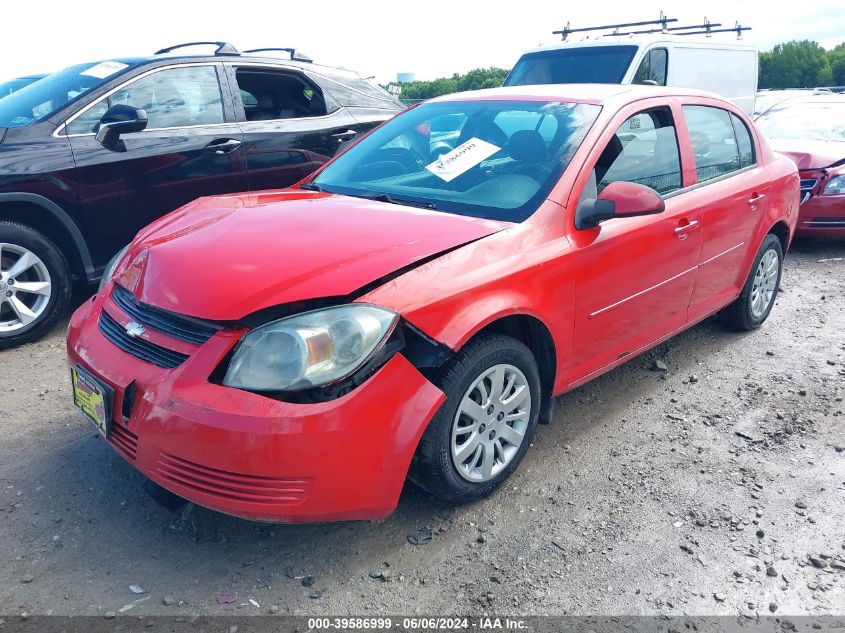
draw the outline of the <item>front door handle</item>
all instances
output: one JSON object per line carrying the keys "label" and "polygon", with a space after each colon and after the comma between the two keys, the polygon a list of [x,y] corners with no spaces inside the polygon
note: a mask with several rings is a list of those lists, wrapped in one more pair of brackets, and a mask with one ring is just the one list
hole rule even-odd
{"label": "front door handle", "polygon": [[694,220],[679,226],[674,229],[675,234],[678,239],[683,240],[687,239],[689,235],[692,231],[697,230],[700,226],[699,220]]}
{"label": "front door handle", "polygon": [[331,135],[331,137],[341,142],[353,139],[358,133],[357,131],[350,129],[343,132],[336,133]]}
{"label": "front door handle", "polygon": [[215,154],[220,155],[229,153],[237,149],[242,143],[238,139],[225,138],[220,139],[216,139],[207,144],[205,148],[210,151],[214,151]]}

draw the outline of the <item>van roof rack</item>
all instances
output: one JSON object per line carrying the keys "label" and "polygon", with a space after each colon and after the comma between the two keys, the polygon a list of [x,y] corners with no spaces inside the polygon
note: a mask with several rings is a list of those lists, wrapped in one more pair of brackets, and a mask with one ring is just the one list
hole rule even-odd
{"label": "van roof rack", "polygon": [[659,20],[651,20],[627,23],[605,25],[577,28],[571,28],[568,21],[566,26],[561,30],[553,31],[553,34],[561,35],[563,41],[567,40],[568,34],[604,30],[626,28],[660,24],[662,29],[667,28],[666,24],[677,22],[677,18],[667,18],[661,11]]}
{"label": "van roof rack", "polygon": [[244,51],[242,52],[246,54],[250,53],[271,52],[286,52],[289,54],[292,61],[313,62],[313,59],[294,48],[284,47],[269,47],[267,48],[257,48]]}
{"label": "van roof rack", "polygon": [[218,47],[213,54],[223,56],[235,56],[240,55],[239,51],[230,43],[221,41],[199,41],[197,42],[192,42],[175,45],[161,49],[155,52],[155,55],[165,54],[181,48],[203,45],[214,45]]}
{"label": "van roof rack", "polygon": [[[659,19],[635,22],[576,28],[571,28],[569,23],[561,30],[553,31],[553,34],[560,35],[565,42],[570,34],[597,31],[613,31],[601,35],[607,37],[662,33],[671,33],[675,35],[699,35],[703,34],[708,36],[713,33],[735,32],[738,40],[742,38],[742,32],[751,30],[751,27],[742,27],[738,21],[733,28],[712,28],[722,26],[722,23],[712,23],[705,17],[703,23],[683,26],[667,26],[678,22],[677,18],[668,18],[661,10]],[[653,26],[658,25],[660,27],[640,30],[621,30],[644,26]]]}
{"label": "van roof rack", "polygon": [[694,25],[678,26],[670,27],[663,29],[650,29],[620,32],[615,32],[603,35],[607,37],[629,35],[651,34],[653,33],[668,32],[683,35],[682,31],[686,31],[692,29],[699,29],[712,30],[712,27],[718,27],[723,25],[720,23],[712,23],[704,17],[704,23]]}
{"label": "van roof rack", "polygon": [[738,21],[733,28],[712,28],[722,26],[722,23],[711,23],[706,17],[703,24],[691,25],[676,27],[672,27],[665,29],[654,29],[634,31],[608,33],[602,36],[607,37],[660,33],[670,33],[674,35],[684,36],[689,35],[705,35],[709,37],[712,33],[735,32],[737,35],[737,39],[742,39],[742,32],[752,30],[751,27],[742,27]]}

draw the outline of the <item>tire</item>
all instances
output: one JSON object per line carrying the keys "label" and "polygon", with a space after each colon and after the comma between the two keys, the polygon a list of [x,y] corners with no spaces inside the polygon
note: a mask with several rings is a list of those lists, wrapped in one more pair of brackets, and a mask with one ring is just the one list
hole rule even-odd
{"label": "tire", "polygon": [[[0,221],[0,349],[6,349],[37,340],[44,336],[66,312],[70,303],[72,287],[69,266],[66,258],[51,240],[38,231],[26,225],[8,221]],[[22,290],[25,283],[27,290]]]}
{"label": "tire", "polygon": [[[768,317],[776,301],[781,279],[783,266],[783,250],[779,239],[774,234],[767,234],[763,241],[753,263],[747,279],[738,298],[730,305],[721,312],[720,317],[725,324],[735,329],[747,331],[758,328]],[[771,290],[771,294],[764,306],[756,301],[760,295],[757,286],[758,276],[762,271],[763,275],[764,288],[766,287],[765,270],[772,268],[763,263],[765,258],[767,262],[773,262],[776,256],[777,268],[776,272],[772,270],[774,277],[769,277],[768,286]]]}
{"label": "tire", "polygon": [[[485,497],[502,484],[518,466],[528,449],[534,434],[541,408],[541,384],[537,364],[531,352],[523,343],[509,336],[494,334],[484,336],[470,342],[448,362],[435,381],[447,397],[423,434],[412,464],[410,475],[411,480],[434,495],[451,503],[464,504]],[[493,382],[502,376],[504,398],[493,400]],[[468,407],[482,418],[481,423],[458,411]],[[479,404],[488,403],[488,408],[472,407],[467,398]],[[484,400],[481,388],[488,390],[488,400]],[[521,430],[523,436],[517,445],[516,441]],[[478,386],[483,376],[483,386]],[[486,470],[488,463],[494,466]],[[463,446],[464,453],[458,454]]]}

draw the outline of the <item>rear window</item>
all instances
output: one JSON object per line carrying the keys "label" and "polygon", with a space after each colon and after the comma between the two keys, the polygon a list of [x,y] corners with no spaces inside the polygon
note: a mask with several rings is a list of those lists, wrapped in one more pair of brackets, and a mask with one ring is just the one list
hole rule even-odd
{"label": "rear window", "polygon": [[524,54],[518,61],[505,81],[504,86],[550,84],[587,83],[605,83],[616,84],[621,83],[639,47],[631,45],[594,46],[553,49]]}

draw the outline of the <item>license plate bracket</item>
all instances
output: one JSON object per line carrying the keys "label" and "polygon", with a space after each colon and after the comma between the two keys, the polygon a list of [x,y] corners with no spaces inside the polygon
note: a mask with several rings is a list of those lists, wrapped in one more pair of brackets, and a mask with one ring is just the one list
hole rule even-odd
{"label": "license plate bracket", "polygon": [[108,437],[111,431],[112,410],[114,399],[114,390],[82,368],[74,366],[71,370],[71,375],[74,403],[86,416],[104,437]]}

